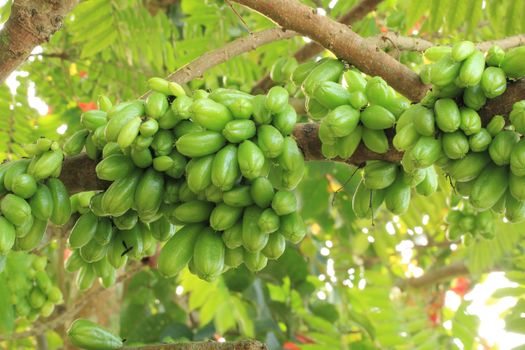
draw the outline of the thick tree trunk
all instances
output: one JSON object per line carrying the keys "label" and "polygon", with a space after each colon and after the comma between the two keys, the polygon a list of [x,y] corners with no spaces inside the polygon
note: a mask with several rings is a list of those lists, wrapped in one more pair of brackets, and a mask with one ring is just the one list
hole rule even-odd
{"label": "thick tree trunk", "polygon": [[66,15],[76,4],[78,0],[14,0],[9,18],[0,34],[0,82],[4,81],[10,73],[26,60],[29,55],[36,46],[48,41],[51,36],[60,28]]}

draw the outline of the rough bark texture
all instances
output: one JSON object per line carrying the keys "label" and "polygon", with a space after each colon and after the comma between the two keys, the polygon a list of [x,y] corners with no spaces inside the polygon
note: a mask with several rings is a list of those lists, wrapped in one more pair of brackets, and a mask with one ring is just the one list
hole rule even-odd
{"label": "rough bark texture", "polygon": [[[363,0],[359,3],[346,14],[337,19],[339,22],[347,25],[350,25],[358,21],[364,17],[370,12],[374,10],[379,3],[384,0]],[[314,42],[313,42],[306,45],[295,53],[294,57],[296,58],[298,62],[304,62],[324,50],[322,46]],[[252,92],[266,92],[272,85],[272,81],[269,75],[266,75],[253,87]]]}
{"label": "rough bark texture", "polygon": [[[364,0],[359,3],[346,14],[337,19],[337,21],[343,24],[349,25],[353,24],[361,19],[376,8],[378,4],[384,0]],[[303,62],[316,55],[324,50],[323,46],[320,46],[319,44],[312,42],[302,48],[296,52],[294,56],[298,62]]]}
{"label": "rough bark texture", "polygon": [[505,93],[495,98],[488,101],[482,108],[479,112],[482,119],[484,125],[486,125],[494,115],[508,115],[512,109],[513,104],[518,101],[525,100],[525,78],[517,81],[513,83],[508,84],[507,89]]}
{"label": "rough bark texture", "polygon": [[34,47],[48,41],[51,36],[61,27],[64,17],[76,4],[77,0],[38,0],[34,1],[26,0],[15,0],[12,5],[11,14],[3,29],[0,33],[0,82],[4,81],[10,73],[26,60]]}
{"label": "rough bark texture", "polygon": [[[422,52],[435,45],[434,43],[417,37],[411,37],[403,36],[395,32],[389,32],[366,39],[383,49],[390,48],[397,49],[401,51],[417,51]],[[502,39],[480,42],[476,44],[477,48],[482,51],[487,51],[492,45],[497,45],[506,50],[512,48],[523,45],[525,45],[525,34],[521,34]]]}
{"label": "rough bark texture", "polygon": [[151,345],[147,346],[133,347],[124,347],[123,350],[267,350],[266,345],[257,341],[240,341],[238,342],[225,342],[221,343],[215,342],[195,342],[187,343],[165,344]]}
{"label": "rough bark texture", "polygon": [[338,57],[345,60],[359,68],[362,72],[375,76],[381,76],[396,90],[412,101],[420,101],[430,87],[421,82],[417,74],[384,52],[379,48],[358,35],[345,25],[323,16],[317,14],[313,9],[294,0],[235,0],[239,3],[259,12],[273,20],[284,28],[293,30],[314,40],[331,51]]}
{"label": "rough bark texture", "polygon": [[60,176],[60,180],[65,184],[71,194],[72,194],[84,191],[104,189],[108,187],[109,183],[103,180],[98,179],[95,169],[96,162],[90,159],[84,154],[66,158],[63,165],[63,169]]}

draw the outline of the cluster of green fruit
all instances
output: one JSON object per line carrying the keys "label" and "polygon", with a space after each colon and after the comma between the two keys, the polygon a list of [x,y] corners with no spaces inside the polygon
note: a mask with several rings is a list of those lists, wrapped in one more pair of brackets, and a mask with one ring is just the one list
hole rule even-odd
{"label": "cluster of green fruit", "polygon": [[[155,251],[155,241],[167,242],[159,255],[158,270],[166,276],[174,276],[189,264],[190,270],[203,279],[212,280],[226,269],[244,264],[253,271],[260,271],[270,259],[276,259],[283,253],[287,240],[297,243],[305,236],[305,226],[297,211],[296,197],[292,191],[301,180],[304,172],[304,158],[291,134],[297,121],[296,111],[288,103],[288,92],[280,87],[273,88],[265,95],[254,96],[233,89],[218,89],[210,93],[197,89],[190,98],[180,85],[158,78],[148,81],[153,92],[145,99],[113,105],[103,96],[99,101],[100,110],[86,111],[81,118],[84,129],[73,134],[63,148],[68,155],[78,155],[84,148],[90,158],[100,160],[96,168],[97,177],[112,182],[105,192],[79,194],[72,205],[82,214],[70,233],[69,245],[74,250],[70,270],[80,269],[79,286],[89,286],[101,270],[111,270],[124,265],[127,255],[138,259]],[[96,268],[99,264],[109,268]],[[183,227],[176,231],[174,225]]]}
{"label": "cluster of green fruit", "polygon": [[[329,159],[337,157],[345,159],[350,158],[362,142],[370,150],[379,154],[386,153],[390,148],[388,134],[388,130],[394,127],[398,121],[402,119],[409,107],[408,101],[397,93],[380,77],[366,77],[360,72],[354,69],[345,69],[344,64],[337,60],[327,58],[316,62],[308,62],[296,67],[289,76],[289,80],[302,89],[298,92],[306,97],[306,109],[310,117],[315,120],[320,120],[319,137],[322,142],[322,154]],[[389,210],[398,215],[406,211],[410,202],[412,187],[425,196],[436,191],[438,176],[434,168],[429,165],[417,173],[405,172],[399,164],[376,160],[367,161],[362,173],[363,177],[352,199],[353,212],[360,218],[373,218],[384,201]],[[272,71],[278,71],[277,62]],[[285,75],[284,70],[281,75]]]}
{"label": "cluster of green fruit", "polygon": [[45,318],[52,314],[56,305],[62,303],[63,297],[60,290],[53,282],[46,271],[47,259],[43,256],[39,256],[22,252],[13,252],[6,256],[5,268],[2,274],[11,297],[11,304],[18,318],[25,318],[32,323],[41,316]]}
{"label": "cluster of green fruit", "polygon": [[393,128],[392,147],[404,152],[401,165],[380,161],[367,161],[363,171],[363,178],[353,198],[353,208],[357,216],[371,218],[384,201],[391,212],[401,214],[408,208],[412,187],[420,194],[428,195],[436,191],[438,178],[434,165],[441,167],[453,181],[456,191],[467,197],[475,209],[481,211],[491,208],[498,213],[504,213],[509,221],[515,222],[525,220],[525,170],[525,144],[520,139],[525,130],[525,101],[516,103],[510,115],[511,126],[505,127],[504,116],[493,116],[489,124],[484,128],[478,112],[487,102],[505,92],[508,79],[518,79],[525,76],[525,47],[514,48],[506,52],[495,45],[484,55],[472,42],[460,42],[451,47],[432,47],[425,52],[425,57],[434,63],[423,66],[420,78],[426,83],[432,83],[433,87],[422,102],[411,106],[379,77],[370,78],[353,69],[344,71],[344,64],[330,58],[302,64],[287,72],[282,67],[280,73],[302,89],[298,93],[306,95],[306,108],[310,117],[320,121],[319,136],[323,144],[323,154],[328,158],[350,158],[361,142],[371,151],[382,155],[390,149],[388,131]]}
{"label": "cluster of green fruit", "polygon": [[491,209],[495,212],[503,214],[510,222],[519,222],[525,220],[525,176],[525,143],[520,140],[525,128],[525,102],[519,102],[514,105],[510,117],[511,125],[505,126],[504,116],[493,116],[485,128],[478,113],[488,100],[499,96],[506,90],[507,80],[525,77],[525,47],[514,48],[505,53],[501,48],[493,47],[484,55],[470,42],[460,42],[451,47],[439,47],[430,49],[425,54],[429,59],[436,60],[433,64],[426,66],[422,72],[422,80],[434,83],[433,89],[421,103],[410,107],[398,121],[394,147],[405,152],[401,162],[405,171],[416,172],[420,169],[435,164],[441,167],[451,179],[456,192],[466,198],[475,210],[484,211]]}
{"label": "cluster of green fruit", "polygon": [[445,217],[445,221],[448,225],[446,233],[447,240],[455,241],[461,238],[466,240],[478,237],[482,237],[486,239],[492,239],[495,235],[495,219],[498,216],[489,210],[483,211],[478,211],[467,201],[463,200],[461,196],[457,195],[452,195],[451,200],[454,208],[449,211]]}
{"label": "cluster of green fruit", "polygon": [[80,215],[70,233],[68,244],[72,251],[65,263],[65,270],[71,273],[78,271],[76,279],[76,284],[79,290],[85,290],[91,287],[98,276],[102,286],[108,287],[114,284],[116,277],[116,270],[125,265],[129,258],[139,260],[144,257],[154,255],[156,251],[157,241],[164,241],[173,235],[176,228],[163,216],[157,220],[148,224],[139,221],[137,213],[131,210],[118,217],[112,217],[106,216],[100,207],[100,200],[104,194],[92,191],[78,193],[71,196],[71,205],[73,212],[78,212]]}
{"label": "cluster of green fruit", "polygon": [[68,221],[70,216],[69,196],[62,182],[57,178],[60,174],[63,161],[63,155],[62,151],[57,143],[45,138],[40,138],[36,143],[25,146],[25,150],[33,158],[6,162],[0,166],[0,197],[2,197],[0,204],[0,255],[5,255],[12,249],[29,251],[37,247],[43,239],[49,221],[57,225],[62,225]]}

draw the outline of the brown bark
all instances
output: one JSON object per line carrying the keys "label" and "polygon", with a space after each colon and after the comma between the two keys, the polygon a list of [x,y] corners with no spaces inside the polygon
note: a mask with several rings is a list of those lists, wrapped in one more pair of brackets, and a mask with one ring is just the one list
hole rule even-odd
{"label": "brown bark", "polygon": [[422,83],[417,74],[384,52],[379,48],[357,34],[343,24],[316,13],[313,9],[294,0],[234,0],[239,3],[261,13],[274,21],[284,28],[293,30],[314,40],[331,51],[338,57],[345,60],[354,65],[364,73],[374,76],[381,76],[389,85],[412,101],[418,101],[422,99],[430,87]]}
{"label": "brown bark", "polygon": [[[363,0],[359,3],[346,14],[337,19],[339,22],[347,25],[350,25],[358,21],[375,9],[378,4],[384,0]],[[298,62],[304,62],[324,50],[322,46],[314,42],[313,42],[306,45],[295,53],[294,57],[296,58]],[[252,88],[252,92],[266,92],[272,85],[272,81],[268,73]]]}
{"label": "brown bark", "polygon": [[[307,161],[318,160],[326,160],[321,151],[321,141],[318,136],[319,125],[316,123],[305,123],[296,125],[293,134]],[[346,159],[336,158],[335,161],[342,162],[359,166],[368,160],[383,160],[393,162],[399,162],[402,157],[402,153],[391,147],[388,152],[383,154],[379,154],[371,151],[361,143],[350,159]]]}
{"label": "brown bark", "polygon": [[[337,21],[343,24],[350,25],[360,20],[376,8],[378,4],[384,0],[363,0],[359,3],[346,14],[337,19]],[[312,42],[300,49],[294,56],[298,62],[303,62],[321,52],[324,48],[316,43]]]}
{"label": "brown bark", "polygon": [[421,288],[434,285],[439,282],[446,280],[449,280],[455,277],[468,274],[469,272],[467,267],[464,262],[456,262],[449,265],[431,270],[426,273],[420,277],[414,278],[410,278],[401,282],[400,285],[402,287]]}
{"label": "brown bark", "polygon": [[250,341],[228,342],[221,343],[215,342],[196,342],[186,343],[164,344],[152,345],[136,347],[124,347],[123,350],[267,350],[266,345],[257,341]]}
{"label": "brown bark", "polygon": [[510,112],[514,103],[525,99],[525,78],[512,83],[507,84],[507,89],[505,93],[493,99],[489,100],[482,108],[479,112],[482,119],[484,125],[488,124],[491,118],[496,115],[500,115],[507,116]]}
{"label": "brown bark", "polygon": [[109,182],[98,179],[95,169],[96,162],[90,159],[84,154],[66,158],[64,162],[62,171],[59,179],[65,184],[71,194],[72,194],[84,191],[104,189],[109,186]]}
{"label": "brown bark", "polygon": [[51,36],[61,27],[63,20],[66,15],[76,4],[77,0],[39,0],[35,1],[25,0],[15,0],[12,5],[11,14],[0,34],[0,82],[3,82],[11,72],[27,59],[34,47],[48,41]]}
{"label": "brown bark", "polygon": [[[168,76],[168,80],[183,84],[203,75],[207,70],[228,60],[243,53],[253,50],[268,43],[276,41],[290,38],[297,35],[296,32],[279,28],[274,28],[250,34],[249,35],[238,39],[231,42],[218,49],[210,51],[199,57],[195,60],[187,64]],[[143,97],[148,96],[147,92]]]}

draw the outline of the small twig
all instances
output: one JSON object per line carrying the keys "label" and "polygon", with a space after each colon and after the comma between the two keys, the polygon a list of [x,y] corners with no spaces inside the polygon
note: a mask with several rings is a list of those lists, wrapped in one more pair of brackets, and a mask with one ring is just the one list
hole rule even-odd
{"label": "small twig", "polygon": [[360,168],[360,166],[357,166],[353,173],[350,176],[343,184],[343,185],[338,188],[334,193],[331,204],[331,206],[333,206],[335,201],[336,196],[339,192],[343,190]]}
{"label": "small twig", "polygon": [[225,0],[225,1],[234,13],[240,20],[243,24],[244,26],[250,34],[253,34],[251,30],[243,18],[239,13],[233,6],[229,0]]}
{"label": "small twig", "polygon": [[[234,57],[257,48],[266,44],[276,41],[290,38],[297,35],[295,31],[284,30],[281,28],[273,28],[253,33],[249,35],[235,40],[215,50],[208,52],[192,61],[169,75],[166,79],[180,84],[184,84],[196,78],[201,76],[209,69],[229,60]],[[152,92],[148,91],[141,98],[147,97]]]}

